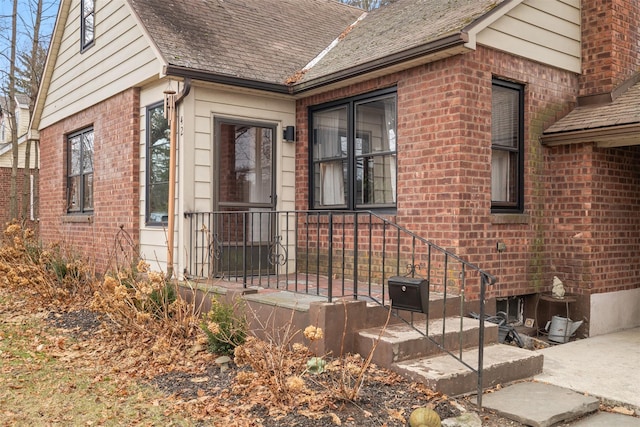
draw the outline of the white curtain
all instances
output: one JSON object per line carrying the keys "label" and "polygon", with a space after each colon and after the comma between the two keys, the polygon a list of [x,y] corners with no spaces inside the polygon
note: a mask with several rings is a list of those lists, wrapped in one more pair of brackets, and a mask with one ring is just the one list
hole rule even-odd
{"label": "white curtain", "polygon": [[[384,119],[386,128],[386,133],[388,140],[388,150],[392,152],[396,153],[396,113],[395,102],[389,102],[388,99],[385,103],[385,115]],[[389,170],[391,193],[391,201],[396,202],[397,188],[397,164],[396,166],[397,156],[389,157]],[[385,198],[385,202],[387,202],[389,198]],[[384,187],[387,188],[386,182]]]}
{"label": "white curtain", "polygon": [[491,201],[508,201],[508,189],[510,185],[509,180],[509,169],[510,171],[509,162],[509,152],[492,149],[491,172]]}
{"label": "white curtain", "polygon": [[[319,159],[343,157],[343,145],[346,152],[346,137],[340,135],[340,115],[345,110],[339,109],[318,114],[316,122],[319,151]],[[341,159],[340,161],[324,162],[320,164],[320,176],[321,204],[326,206],[335,205],[345,205],[344,176],[343,163]]]}

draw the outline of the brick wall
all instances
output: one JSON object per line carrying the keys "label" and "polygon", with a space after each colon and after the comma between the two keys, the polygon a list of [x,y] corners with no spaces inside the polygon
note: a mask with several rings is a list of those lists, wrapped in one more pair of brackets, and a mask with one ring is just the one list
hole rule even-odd
{"label": "brick wall", "polygon": [[[396,221],[402,226],[458,254],[499,277],[499,284],[491,291],[494,296],[518,295],[536,292],[551,282],[548,272],[551,261],[545,249],[545,163],[544,150],[538,139],[543,129],[568,112],[575,102],[577,77],[572,73],[548,67],[503,53],[480,47],[476,52],[451,58],[298,101],[297,124],[301,144],[297,145],[297,185],[302,191],[297,191],[297,209],[307,209],[308,167],[308,106],[395,85],[398,89],[398,196]],[[525,84],[525,215],[494,215],[490,214],[491,88],[493,75]],[[497,241],[506,243],[507,251],[501,254],[496,251]],[[478,290],[471,289],[469,295]]]}
{"label": "brick wall", "polygon": [[591,95],[610,92],[627,79],[634,75],[640,67],[640,31],[638,27],[640,20],[640,3],[636,0],[582,0],[582,44],[583,72],[580,78],[580,95]]}
{"label": "brick wall", "polygon": [[[41,131],[41,153],[40,202],[41,236],[44,244],[61,243],[70,246],[94,264],[98,273],[106,271],[114,259],[114,249],[115,237],[121,227],[137,242],[139,233],[139,171],[140,131],[139,114],[140,102],[138,89],[129,89],[84,111],[55,124]],[[66,135],[91,126],[94,130],[94,212],[90,215],[66,215]]]}
{"label": "brick wall", "polygon": [[[10,198],[11,178],[12,168],[0,168],[0,220],[2,225],[11,220],[9,212],[10,210]],[[18,196],[18,212],[21,212],[24,175],[24,169],[18,169],[17,184]],[[27,218],[30,218],[30,210],[27,213]],[[28,221],[29,226],[35,225],[30,221]]]}
{"label": "brick wall", "polygon": [[640,168],[640,146],[608,149],[597,148],[590,144],[553,147],[548,154],[554,166],[549,168],[547,211],[550,215],[547,242],[552,261],[551,269],[559,275],[572,293],[586,294],[616,291],[636,288],[640,274]]}

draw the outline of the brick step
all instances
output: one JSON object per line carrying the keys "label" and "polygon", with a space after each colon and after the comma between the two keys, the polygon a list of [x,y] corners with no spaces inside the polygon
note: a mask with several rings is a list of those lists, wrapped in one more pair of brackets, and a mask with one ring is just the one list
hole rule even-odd
{"label": "brick step", "polygon": [[[428,330],[426,321],[420,321],[414,322],[413,327],[404,323],[389,325],[381,336],[372,359],[375,364],[388,368],[394,363],[416,358],[431,356],[443,353],[438,344],[447,350],[452,352],[477,346],[479,337],[479,320],[467,317],[448,317],[444,319],[436,319],[428,321]],[[356,350],[363,355],[368,355],[380,335],[381,327],[360,330],[356,335]],[[485,345],[496,343],[498,339],[498,325],[485,321]],[[425,336],[427,332],[430,339]]]}
{"label": "brick step", "polygon": [[[476,373],[448,354],[438,356],[413,359],[391,364],[391,369],[414,381],[421,382],[434,390],[452,396],[477,391],[478,382]],[[532,377],[542,372],[543,362],[543,355],[539,353],[504,344],[493,344],[485,347],[484,352],[483,388],[492,387],[496,385]],[[466,363],[475,368],[478,362],[478,348],[463,350],[462,360]]]}

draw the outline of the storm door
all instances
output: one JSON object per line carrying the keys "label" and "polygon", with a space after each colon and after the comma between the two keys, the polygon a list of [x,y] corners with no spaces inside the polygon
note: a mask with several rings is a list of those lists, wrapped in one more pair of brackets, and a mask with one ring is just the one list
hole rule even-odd
{"label": "storm door", "polygon": [[269,250],[274,241],[275,202],[274,167],[275,127],[221,119],[217,119],[216,124],[217,160],[216,221],[214,234],[217,242],[216,265],[215,271],[218,276],[238,276],[271,274],[274,270],[269,258]]}

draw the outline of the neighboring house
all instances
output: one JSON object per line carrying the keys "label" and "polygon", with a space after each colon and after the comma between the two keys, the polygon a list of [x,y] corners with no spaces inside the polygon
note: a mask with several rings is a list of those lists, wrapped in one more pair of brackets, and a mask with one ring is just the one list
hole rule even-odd
{"label": "neighboring house", "polygon": [[[0,219],[2,222],[10,220],[9,215],[10,186],[13,163],[12,140],[11,124],[8,112],[10,111],[8,98],[2,97],[0,100]],[[17,184],[19,205],[22,196],[24,176],[26,142],[29,128],[30,117],[29,112],[29,100],[27,96],[23,94],[16,94],[15,101],[16,108],[14,113],[16,118],[18,142],[18,171]],[[33,200],[34,192],[33,171],[30,175],[30,206],[27,220],[34,220],[34,211]],[[30,160],[32,170],[36,168],[36,157],[31,153]],[[35,148],[32,148],[33,152],[35,152]]]}
{"label": "neighboring house", "polygon": [[[640,60],[639,4],[630,1],[564,0],[401,0],[369,13],[328,0],[230,0],[162,2],[151,0],[62,0],[32,123],[41,136],[41,237],[45,243],[63,239],[93,257],[99,272],[111,267],[117,230],[126,230],[155,269],[167,270],[167,260],[173,261],[178,277],[274,275],[267,262],[289,273],[318,271],[334,277],[333,254],[347,254],[346,243],[366,238],[367,221],[344,217],[336,232],[331,221],[342,213],[369,211],[458,255],[499,278],[488,294],[515,319],[536,317],[535,302],[540,292],[549,292],[555,275],[577,299],[571,308],[573,319],[587,318],[591,336],[640,324],[640,141],[637,97]],[[369,235],[368,276],[386,277],[387,267],[381,254],[388,252],[400,266],[412,244],[390,248],[381,227]],[[165,92],[177,91],[177,167],[170,168],[171,125],[165,120]],[[447,259],[434,262],[445,275],[439,286],[462,286],[466,270],[449,266]],[[363,274],[357,260],[365,250],[352,248],[341,271]],[[409,272],[431,274],[422,262],[426,254],[410,260]],[[478,287],[469,287],[465,297],[478,300]],[[227,211],[251,212],[250,216],[224,216]],[[316,225],[312,233],[302,234],[297,227]],[[168,237],[173,213],[175,232]],[[172,240],[172,260],[165,249]],[[316,260],[314,269],[309,264],[309,253]],[[169,185],[175,179],[175,198]]]}

